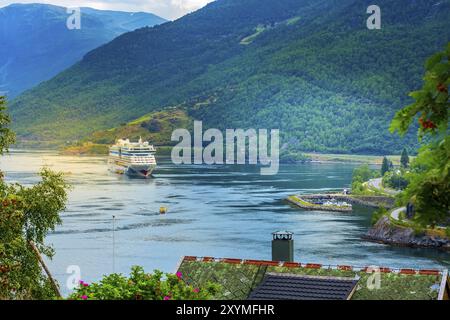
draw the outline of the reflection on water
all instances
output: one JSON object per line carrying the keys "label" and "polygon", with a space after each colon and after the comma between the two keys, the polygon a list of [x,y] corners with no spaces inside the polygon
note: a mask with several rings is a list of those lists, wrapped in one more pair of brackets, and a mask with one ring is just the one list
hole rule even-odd
{"label": "reflection on water", "polygon": [[[112,216],[116,216],[115,271],[127,273],[131,265],[142,265],[149,271],[156,268],[173,272],[181,256],[187,255],[261,259],[270,259],[271,231],[288,230],[295,233],[295,257],[297,261],[330,264],[373,265],[397,267],[412,267],[435,268],[450,265],[450,254],[435,250],[396,248],[360,240],[370,224],[370,209],[356,206],[353,213],[307,212],[292,207],[282,200],[288,195],[297,192],[319,192],[341,189],[349,185],[354,164],[322,164],[282,165],[277,176],[260,176],[259,168],[248,166],[173,166],[168,159],[158,159],[159,165],[152,180],[135,180],[109,173],[105,157],[78,157],[62,156],[49,152],[15,152],[0,159],[1,169],[6,171],[7,179],[25,184],[32,184],[38,181],[37,171],[44,165],[67,174],[68,179],[74,187],[70,194],[68,209],[62,214],[63,224],[47,237],[47,242],[53,244],[57,254],[49,265],[63,287],[68,275],[65,271],[69,265],[80,265],[83,280],[92,281],[113,271]],[[159,215],[160,206],[168,207],[168,215]]]}

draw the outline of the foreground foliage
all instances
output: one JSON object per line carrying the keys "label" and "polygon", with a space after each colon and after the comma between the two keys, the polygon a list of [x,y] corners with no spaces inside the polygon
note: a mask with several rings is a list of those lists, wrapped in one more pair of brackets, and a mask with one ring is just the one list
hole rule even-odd
{"label": "foreground foliage", "polygon": [[[68,185],[64,180],[62,174],[53,172],[44,168],[40,173],[42,180],[34,186],[26,187],[19,184],[9,184],[5,182],[3,174],[0,170],[0,299],[48,299],[56,297],[56,293],[49,280],[43,272],[36,252],[32,249],[32,245],[36,246],[40,252],[48,257],[52,257],[53,253],[51,247],[45,245],[44,240],[48,232],[53,230],[61,221],[58,213],[65,209]],[[9,119],[4,113],[5,109],[5,100],[0,97],[0,118],[1,122],[0,143],[0,151],[6,150],[13,139],[13,133],[8,129]]]}
{"label": "foreground foliage", "polygon": [[391,131],[398,131],[401,135],[405,134],[418,115],[420,126],[418,132],[420,139],[426,137],[431,141],[421,148],[418,156],[411,165],[411,172],[408,176],[409,184],[405,191],[400,197],[403,206],[409,202],[414,204],[417,213],[416,220],[424,225],[450,224],[450,137],[448,133],[448,127],[450,104],[449,96],[450,76],[450,43],[448,43],[445,51],[433,55],[426,63],[426,73],[424,77],[424,83],[421,89],[410,94],[416,102],[399,111],[394,118],[391,125]]}
{"label": "foreground foliage", "polygon": [[152,274],[145,273],[142,267],[136,266],[132,268],[130,276],[128,278],[120,274],[113,274],[106,276],[98,283],[87,284],[81,281],[79,286],[69,298],[77,300],[208,300],[214,298],[221,286],[208,282],[200,288],[188,285],[183,279],[182,273],[172,274],[165,274],[157,270]]}

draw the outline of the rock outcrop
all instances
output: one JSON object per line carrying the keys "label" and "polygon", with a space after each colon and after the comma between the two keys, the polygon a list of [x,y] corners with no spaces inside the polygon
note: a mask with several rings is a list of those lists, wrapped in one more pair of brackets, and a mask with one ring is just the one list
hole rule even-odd
{"label": "rock outcrop", "polygon": [[427,235],[426,234],[418,235],[415,232],[412,228],[403,227],[392,224],[388,217],[384,216],[370,229],[365,237],[366,239],[383,243],[402,246],[419,247],[433,247],[445,250],[450,250],[450,239]]}

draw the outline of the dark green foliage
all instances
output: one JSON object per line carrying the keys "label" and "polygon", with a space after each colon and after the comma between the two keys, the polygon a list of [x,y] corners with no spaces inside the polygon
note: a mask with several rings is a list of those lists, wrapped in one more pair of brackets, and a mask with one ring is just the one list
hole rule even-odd
{"label": "dark green foliage", "polygon": [[368,165],[363,165],[354,169],[353,174],[353,180],[355,181],[359,181],[364,182],[369,180],[370,179],[375,177],[375,175],[374,170],[370,169]]}
{"label": "dark green foliage", "polygon": [[[115,127],[152,111],[182,104],[190,117],[205,121],[205,127],[230,128],[280,128],[283,142],[296,139],[298,150],[343,153],[389,154],[401,149],[405,145],[414,146],[418,143],[412,133],[404,141],[388,132],[388,121],[399,107],[408,103],[406,94],[419,84],[422,71],[422,61],[450,38],[450,2],[446,0],[437,4],[424,0],[415,1],[403,0],[396,1],[380,0],[377,4],[383,8],[383,29],[378,31],[369,30],[365,27],[367,6],[373,3],[363,0],[323,1],[301,0],[218,0],[199,11],[175,21],[152,28],[145,28],[119,37],[110,43],[87,54],[80,63],[18,98],[14,103],[12,112],[18,132],[24,138],[69,140],[81,138],[95,131]],[[252,41],[244,45],[240,42],[250,36]]]}
{"label": "dark green foliage", "polygon": [[156,119],[152,119],[152,120],[141,123],[141,127],[142,127],[148,130],[149,132],[154,133],[159,132],[163,129],[162,128],[161,122]]}
{"label": "dark green foliage", "polygon": [[385,176],[384,174],[383,182],[384,186],[389,187],[396,190],[401,190],[405,189],[408,185],[409,184],[409,180],[407,179],[406,174],[404,170],[391,170],[393,171],[389,171]]}
{"label": "dark green foliage", "polygon": [[450,178],[449,174],[450,166],[450,140],[448,137],[441,142],[435,142],[422,148],[418,156],[411,164],[411,172],[407,176],[409,183],[405,191],[400,197],[403,205],[409,202],[413,204],[415,208],[417,220],[424,225],[429,225],[448,224],[450,208]]}
{"label": "dark green foliage", "polygon": [[422,147],[417,157],[411,166],[411,172],[408,176],[409,184],[405,191],[400,197],[403,204],[412,203],[417,213],[416,219],[425,226],[431,225],[433,227],[438,224],[448,224],[450,216],[450,137],[448,133],[448,115],[450,108],[449,90],[450,82],[450,43],[448,43],[445,50],[434,55],[427,61],[423,87],[418,91],[412,92],[411,96],[415,99],[414,103],[399,111],[393,120],[390,129],[404,135],[418,114],[420,123],[419,134],[420,139],[425,136],[431,140],[429,144]]}
{"label": "dark green foliage", "polygon": [[402,152],[400,161],[401,165],[403,168],[407,168],[409,165],[410,160],[409,157],[408,153],[405,147]]}
{"label": "dark green foliage", "polygon": [[374,225],[384,216],[388,215],[388,211],[383,207],[381,207],[375,211],[374,212],[372,215],[371,220],[371,224]]}
{"label": "dark green foliage", "polygon": [[388,157],[384,157],[383,160],[381,168],[381,176],[383,176],[389,171],[391,167],[391,163],[389,159],[386,158]]}
{"label": "dark green foliage", "polygon": [[15,136],[13,132],[9,129],[10,123],[10,118],[6,113],[6,100],[4,96],[0,96],[0,155],[2,155],[4,151],[7,151],[9,146],[15,141]]}
{"label": "dark green foliage", "polygon": [[364,183],[377,176],[377,172],[374,170],[370,169],[370,168],[367,164],[358,167],[354,169],[352,179],[352,193],[355,194],[363,193],[364,192],[366,188],[365,189]]}
{"label": "dark green foliage", "polygon": [[299,152],[289,151],[282,151],[280,154],[280,162],[283,163],[293,163],[291,164],[298,163],[302,163],[310,161],[311,159],[307,156]]}

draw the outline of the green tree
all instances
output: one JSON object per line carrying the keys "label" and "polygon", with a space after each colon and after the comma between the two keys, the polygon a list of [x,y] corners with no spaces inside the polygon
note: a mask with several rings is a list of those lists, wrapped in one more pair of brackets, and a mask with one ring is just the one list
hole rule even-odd
{"label": "green tree", "polygon": [[390,169],[390,161],[386,158],[388,157],[384,157],[383,160],[381,170],[381,176],[384,176],[386,172],[388,172]]}
{"label": "green tree", "polygon": [[365,188],[363,184],[376,176],[376,171],[370,169],[369,165],[365,164],[358,167],[354,169],[352,179],[352,193],[356,194],[365,192]]}
{"label": "green tree", "polygon": [[410,160],[409,157],[408,153],[405,147],[402,152],[400,161],[401,165],[403,168],[407,168],[409,165]]}
{"label": "green tree", "polygon": [[399,131],[400,135],[404,135],[414,120],[418,115],[419,129],[419,140],[427,135],[431,142],[427,145],[422,147],[417,158],[412,164],[409,184],[401,198],[403,203],[410,202],[414,203],[417,213],[416,218],[421,223],[434,226],[439,223],[448,223],[450,208],[450,138],[448,134],[448,115],[450,107],[449,95],[450,77],[450,42],[445,50],[434,55],[425,63],[426,72],[424,78],[424,83],[421,90],[413,92],[409,95],[416,101],[410,105],[399,111],[395,116],[391,125],[391,132]]}
{"label": "green tree", "polygon": [[0,155],[1,155],[6,151],[8,151],[8,147],[12,144],[13,144],[15,140],[15,136],[13,132],[9,129],[10,119],[8,115],[6,113],[6,100],[4,96],[0,96]]}
{"label": "green tree", "polygon": [[408,185],[409,182],[406,176],[405,170],[401,169],[397,170],[393,170],[388,172],[383,178],[383,183],[384,185],[394,189],[401,190],[405,189]]}
{"label": "green tree", "polygon": [[[7,184],[2,173],[0,171],[0,299],[49,299],[55,297],[55,291],[48,277],[43,274],[38,256],[33,247],[37,248],[40,252],[48,257],[52,256],[53,252],[52,248],[44,244],[45,235],[61,221],[58,213],[65,208],[68,187],[61,173],[56,173],[44,168],[40,173],[43,180],[31,187],[26,187],[19,184]],[[14,140],[14,135],[8,127],[10,122],[9,118],[5,113],[6,109],[5,100],[2,96],[0,100],[0,152],[5,151]]]}

